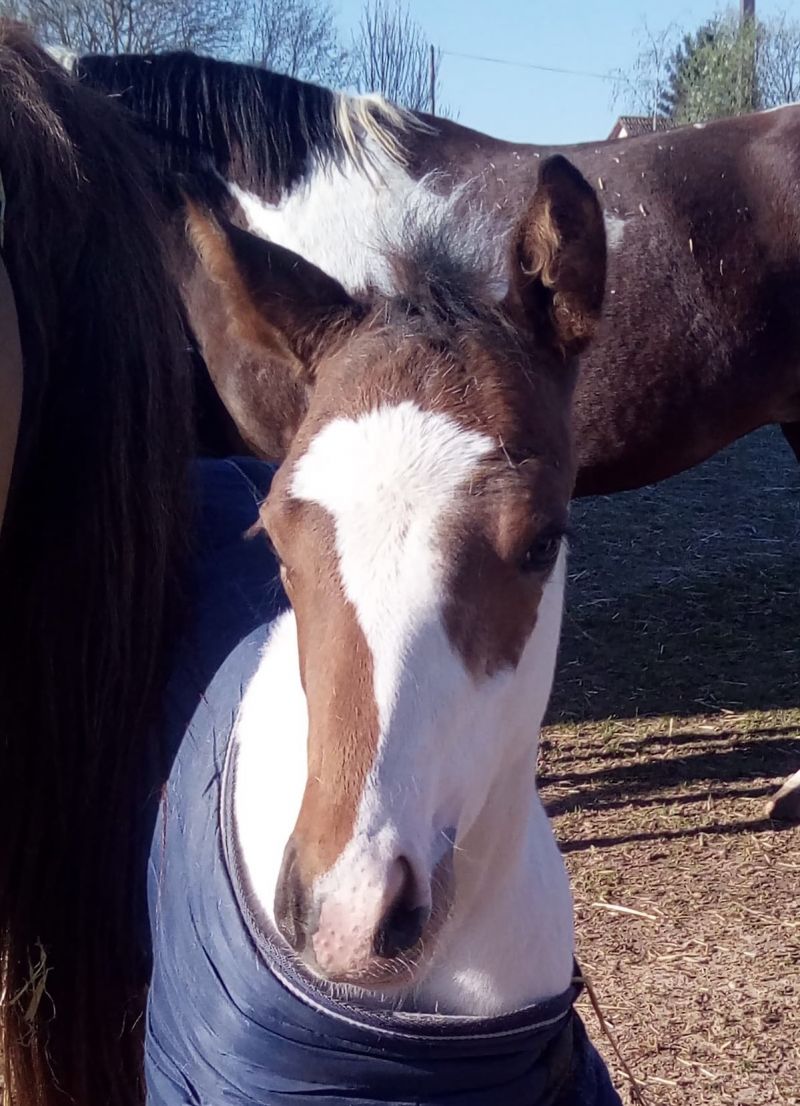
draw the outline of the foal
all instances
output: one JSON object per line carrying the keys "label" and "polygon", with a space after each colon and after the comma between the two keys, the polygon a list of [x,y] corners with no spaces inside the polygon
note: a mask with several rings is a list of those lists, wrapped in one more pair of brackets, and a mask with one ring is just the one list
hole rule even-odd
{"label": "foal", "polygon": [[[278,974],[300,972],[317,995],[329,992],[374,1008],[491,1019],[569,992],[573,973],[572,907],[566,871],[535,787],[537,737],[553,676],[563,600],[567,514],[575,471],[569,428],[576,355],[587,345],[600,314],[605,272],[605,227],[594,193],[569,162],[557,157],[543,166],[538,187],[512,239],[508,291],[499,303],[476,272],[464,220],[414,232],[403,250],[389,255],[399,292],[389,298],[353,299],[339,284],[299,257],[192,209],[189,230],[218,292],[217,311],[206,311],[204,341],[227,337],[268,352],[276,368],[301,380],[307,402],[260,515],[277,555],[291,609],[275,621],[240,710],[229,754],[223,836],[251,923],[277,951],[271,965]],[[173,1043],[175,1020],[156,998],[150,1032]],[[168,993],[170,940],[158,948],[159,995]],[[179,811],[177,825],[157,835],[171,848],[190,840]],[[448,244],[457,232],[468,239],[466,266]],[[238,1011],[258,1003],[258,988],[230,1000]],[[155,886],[154,909],[174,900],[168,887]],[[571,1086],[565,1104],[599,1099]],[[180,802],[181,770],[163,816]],[[239,403],[252,381],[229,381]],[[218,1040],[202,1011],[202,1040]],[[604,1076],[602,1101],[617,1101]],[[185,1059],[172,1055],[169,1066],[185,1072]],[[184,1075],[196,1088],[203,1071]],[[180,957],[175,972],[194,972]]]}

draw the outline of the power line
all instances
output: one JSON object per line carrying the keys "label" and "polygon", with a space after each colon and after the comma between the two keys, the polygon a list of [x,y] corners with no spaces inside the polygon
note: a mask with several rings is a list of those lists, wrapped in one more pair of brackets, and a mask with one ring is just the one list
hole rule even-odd
{"label": "power line", "polygon": [[617,74],[592,72],[537,64],[506,59],[445,50],[441,50],[441,55],[502,65],[551,73],[586,77],[609,81],[617,81],[621,78]]}

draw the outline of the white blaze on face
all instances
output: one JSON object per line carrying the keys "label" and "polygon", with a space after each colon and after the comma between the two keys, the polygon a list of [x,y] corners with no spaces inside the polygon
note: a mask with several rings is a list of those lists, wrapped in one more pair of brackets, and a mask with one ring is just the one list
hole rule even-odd
{"label": "white blaze on face", "polygon": [[352,605],[371,654],[379,730],[378,750],[358,811],[352,839],[332,869],[317,886],[340,929],[342,908],[354,919],[375,917],[385,892],[386,872],[398,854],[409,856],[427,872],[438,857],[431,857],[435,792],[426,787],[439,775],[437,736],[440,704],[449,704],[471,681],[463,662],[451,646],[440,615],[445,601],[446,550],[442,543],[442,531],[460,496],[468,500],[470,475],[495,445],[488,436],[466,430],[448,416],[420,410],[413,402],[376,409],[356,419],[335,419],[319,433],[294,469],[290,491],[296,497],[323,507],[334,523],[339,570],[345,595]]}
{"label": "white blaze on face", "polygon": [[412,401],[371,411],[357,419],[334,419],[316,437],[295,468],[290,489],[293,497],[318,504],[330,514],[334,523],[340,574],[346,597],[352,604],[373,659],[376,703],[381,732],[392,720],[409,645],[422,628],[436,629],[443,600],[444,553],[438,540],[458,492],[468,495],[468,482],[480,459],[492,451],[495,443],[486,435],[468,431],[445,415],[421,411]]}

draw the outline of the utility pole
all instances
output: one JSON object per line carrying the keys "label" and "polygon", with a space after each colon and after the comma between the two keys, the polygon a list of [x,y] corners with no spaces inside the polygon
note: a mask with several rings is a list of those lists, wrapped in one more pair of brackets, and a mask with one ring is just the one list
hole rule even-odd
{"label": "utility pole", "polygon": [[750,57],[746,60],[749,71],[748,75],[747,104],[748,110],[753,111],[756,107],[756,97],[757,93],[756,86],[757,79],[756,66],[756,31],[755,0],[740,0],[740,31],[751,36],[749,40],[750,48]]}
{"label": "utility pole", "polygon": [[[435,116],[436,112],[436,59],[434,46],[431,42],[430,47],[430,85],[429,92],[430,114]],[[742,0],[743,4],[747,0]]]}

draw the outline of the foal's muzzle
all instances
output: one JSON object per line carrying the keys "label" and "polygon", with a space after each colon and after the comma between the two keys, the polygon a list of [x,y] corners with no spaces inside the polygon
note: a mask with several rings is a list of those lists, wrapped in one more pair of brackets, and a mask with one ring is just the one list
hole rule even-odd
{"label": "foal's muzzle", "polygon": [[400,855],[388,861],[367,857],[358,867],[358,878],[350,871],[343,871],[340,877],[335,868],[310,889],[304,882],[295,845],[290,841],[285,854],[275,899],[275,918],[280,933],[313,972],[333,982],[364,985],[407,981],[432,915],[431,881],[419,872],[407,857]]}

